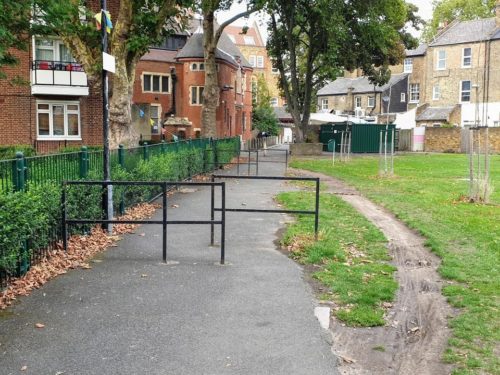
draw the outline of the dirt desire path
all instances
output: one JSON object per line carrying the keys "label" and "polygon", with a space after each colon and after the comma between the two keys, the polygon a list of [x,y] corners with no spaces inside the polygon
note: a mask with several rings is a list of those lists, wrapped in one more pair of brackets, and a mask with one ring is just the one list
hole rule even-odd
{"label": "dirt desire path", "polygon": [[332,326],[333,343],[332,351],[343,360],[339,365],[339,373],[344,374],[363,374],[434,375],[449,374],[452,367],[440,361],[450,334],[446,319],[454,313],[441,293],[443,281],[436,272],[441,260],[425,248],[424,243],[425,239],[410,229],[391,214],[361,195],[353,188],[334,178],[319,173],[289,169],[297,173],[320,178],[327,187],[329,193],[335,194],[351,205],[381,230],[389,242],[389,251],[397,270],[397,278],[399,289],[395,302],[386,315],[387,324],[383,327],[357,328],[343,326],[336,320]]}

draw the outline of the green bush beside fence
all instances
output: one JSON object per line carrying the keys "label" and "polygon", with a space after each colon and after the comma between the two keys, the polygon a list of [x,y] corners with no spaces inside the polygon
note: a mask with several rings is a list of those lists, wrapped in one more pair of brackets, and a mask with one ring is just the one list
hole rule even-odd
{"label": "green bush beside fence", "polygon": [[[25,273],[31,263],[44,254],[46,249],[61,239],[61,183],[65,180],[102,180],[102,151],[90,151],[83,148],[79,152],[51,155],[40,157],[22,158],[19,154],[17,160],[0,161],[0,287],[10,276]],[[180,181],[205,172],[209,172],[229,162],[238,154],[240,145],[238,137],[216,140],[200,139],[175,143],[165,143],[129,149],[121,148],[111,152],[111,179],[118,181]],[[73,185],[67,187],[67,209],[69,218],[97,219],[102,217],[101,199],[102,190],[100,186],[85,186]],[[153,198],[161,192],[155,187],[129,186],[131,187],[117,186],[113,188],[113,203],[115,212],[120,213],[126,208]],[[89,230],[89,226],[72,226],[71,233],[81,233]]]}

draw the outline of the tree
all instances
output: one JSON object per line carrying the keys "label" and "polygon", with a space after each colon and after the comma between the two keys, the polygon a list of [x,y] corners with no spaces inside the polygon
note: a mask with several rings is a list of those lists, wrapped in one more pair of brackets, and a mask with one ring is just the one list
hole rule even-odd
{"label": "tree", "polygon": [[[113,75],[110,87],[109,119],[110,123],[110,147],[115,148],[121,143],[135,145],[139,137],[131,125],[131,101],[137,63],[148,50],[150,46],[158,43],[174,31],[181,29],[187,15],[187,10],[183,7],[191,4],[189,0],[122,0],[109,37],[109,53],[116,58],[116,71]],[[98,84],[102,67],[100,33],[96,28],[94,17],[96,9],[92,10],[85,2],[78,0],[34,0],[36,15],[32,30],[35,35],[49,35],[59,37],[67,46],[76,60],[83,65],[91,84]]]}
{"label": "tree", "polygon": [[6,75],[1,68],[3,67],[16,65],[20,62],[13,52],[15,50],[19,50],[26,51],[28,47],[31,9],[31,2],[24,0],[17,1],[7,0],[0,0],[0,79],[5,79]]}
{"label": "tree", "polygon": [[419,19],[413,13],[415,8],[400,0],[349,1],[340,0],[272,0],[267,8],[270,19],[268,27],[270,34],[268,41],[268,49],[280,74],[280,86],[287,101],[288,109],[292,116],[295,124],[296,139],[299,143],[304,140],[310,116],[311,103],[315,93],[319,87],[341,75],[343,71],[361,68],[374,84],[385,84],[390,77],[389,66],[399,63],[404,57],[405,48],[415,48],[416,42],[406,30],[408,21],[418,27]]}
{"label": "tree", "polygon": [[265,132],[271,135],[277,135],[279,132],[279,126],[278,121],[270,104],[271,97],[270,95],[268,86],[264,75],[260,73],[252,93],[253,108],[252,113],[252,127],[259,130],[261,132]]}
{"label": "tree", "polygon": [[234,2],[233,0],[199,0],[198,6],[202,13],[203,17],[203,43],[205,63],[205,84],[203,98],[204,100],[202,108],[202,131],[205,137],[216,137],[216,110],[219,100],[219,93],[218,78],[216,66],[216,51],[217,45],[225,27],[238,19],[246,17],[262,8],[264,3],[264,0],[252,0],[247,2],[247,9],[237,14],[216,27],[215,12],[229,9]]}
{"label": "tree", "polygon": [[422,39],[427,42],[431,41],[438,31],[440,27],[457,19],[462,21],[483,18],[493,17],[494,15],[496,0],[433,0],[433,16],[430,22],[426,24],[422,35]]}

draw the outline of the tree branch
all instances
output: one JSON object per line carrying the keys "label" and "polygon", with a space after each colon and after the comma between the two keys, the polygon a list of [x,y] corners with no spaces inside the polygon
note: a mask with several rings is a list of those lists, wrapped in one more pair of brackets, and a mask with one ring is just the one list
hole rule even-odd
{"label": "tree branch", "polygon": [[215,33],[214,38],[216,42],[217,43],[220,38],[225,27],[229,25],[240,18],[248,16],[253,13],[263,8],[261,7],[255,7],[253,8],[247,9],[247,10],[238,14],[237,14],[219,25],[219,27]]}

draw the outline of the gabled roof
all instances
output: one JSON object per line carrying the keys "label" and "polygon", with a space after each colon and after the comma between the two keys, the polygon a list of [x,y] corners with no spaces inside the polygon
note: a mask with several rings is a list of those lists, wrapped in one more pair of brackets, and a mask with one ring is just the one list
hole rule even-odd
{"label": "gabled roof", "polygon": [[151,48],[145,55],[141,57],[141,61],[152,61],[171,62],[175,62],[176,54],[177,56],[177,51],[166,50],[160,49]]}
{"label": "gabled roof", "polygon": [[494,35],[498,35],[498,32],[495,18],[489,18],[485,19],[481,19],[468,21],[455,22],[441,33],[437,35],[433,41],[428,45],[431,47],[467,43],[478,42],[491,39]]}
{"label": "gabled roof", "polygon": [[428,107],[421,113],[416,117],[416,121],[436,121],[440,120],[444,121],[448,121],[450,115],[454,110],[457,106],[450,106],[446,107]]}
{"label": "gabled roof", "polygon": [[[216,54],[216,58],[226,61],[232,64],[238,65],[236,60],[236,56],[240,57],[242,66],[249,68],[251,68],[250,63],[245,58],[238,48],[229,38],[225,33],[222,33],[217,46]],[[185,46],[181,49],[177,55],[176,59],[189,58],[204,58],[203,39],[203,34],[199,33],[194,33],[188,40]]]}
{"label": "gabled roof", "polygon": [[371,83],[369,81],[368,77],[364,76],[356,78],[339,78],[334,81],[329,83],[317,92],[317,96],[336,95],[346,95],[352,87],[352,94],[383,92],[387,89],[408,76],[410,74],[404,73],[401,74],[393,74],[388,83],[382,86],[375,86]]}
{"label": "gabled roof", "polygon": [[[266,47],[261,36],[258,28],[255,22],[252,27],[248,27],[247,33],[243,34],[243,26],[230,25],[225,28],[224,32],[233,37],[236,45],[241,46],[247,46]],[[252,37],[255,43],[251,44],[245,41],[245,37]]]}
{"label": "gabled roof", "polygon": [[273,110],[275,115],[278,120],[293,120],[292,115],[287,111],[286,107],[273,107]]}
{"label": "gabled roof", "polygon": [[425,44],[420,44],[417,48],[410,50],[406,50],[406,56],[409,57],[423,56],[426,54],[427,48],[427,44],[423,43]]}

